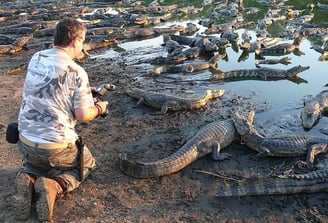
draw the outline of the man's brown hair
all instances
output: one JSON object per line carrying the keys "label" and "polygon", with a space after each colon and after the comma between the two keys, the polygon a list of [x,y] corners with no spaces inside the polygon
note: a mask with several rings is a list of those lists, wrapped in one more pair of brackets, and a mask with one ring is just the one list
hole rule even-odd
{"label": "man's brown hair", "polygon": [[67,46],[74,40],[78,37],[82,36],[83,32],[87,31],[85,27],[82,23],[75,19],[71,18],[65,18],[61,20],[60,20],[57,25],[56,27],[54,39],[54,45],[57,46],[65,47]]}

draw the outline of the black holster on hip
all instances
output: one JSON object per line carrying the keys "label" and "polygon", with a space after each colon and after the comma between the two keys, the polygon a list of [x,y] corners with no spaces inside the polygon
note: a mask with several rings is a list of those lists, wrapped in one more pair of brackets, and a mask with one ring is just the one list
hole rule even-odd
{"label": "black holster on hip", "polygon": [[18,124],[19,123],[16,122],[8,124],[6,132],[6,138],[7,142],[14,144],[16,144],[18,142],[19,138]]}
{"label": "black holster on hip", "polygon": [[85,145],[84,140],[82,136],[79,136],[75,143],[78,150],[78,159],[80,171],[80,181],[82,182],[84,179],[84,171],[83,173],[84,165],[84,147]]}

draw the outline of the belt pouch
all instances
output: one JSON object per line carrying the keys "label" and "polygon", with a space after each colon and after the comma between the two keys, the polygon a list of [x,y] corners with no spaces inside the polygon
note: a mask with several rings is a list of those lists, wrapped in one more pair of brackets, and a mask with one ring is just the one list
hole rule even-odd
{"label": "belt pouch", "polygon": [[18,123],[15,122],[13,123],[8,124],[6,134],[6,138],[7,142],[14,144],[16,144],[17,143],[19,138]]}

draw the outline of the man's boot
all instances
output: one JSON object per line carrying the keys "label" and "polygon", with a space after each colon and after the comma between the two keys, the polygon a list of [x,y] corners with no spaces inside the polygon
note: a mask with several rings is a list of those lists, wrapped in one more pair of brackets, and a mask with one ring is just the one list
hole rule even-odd
{"label": "man's boot", "polygon": [[54,208],[55,204],[55,201],[59,199],[63,196],[63,190],[59,183],[55,180],[44,177],[38,177],[34,185],[35,192],[37,197],[36,206],[36,210],[38,219],[42,222],[43,221],[51,221],[53,217]]}
{"label": "man's boot", "polygon": [[14,209],[15,217],[18,220],[26,220],[29,218],[31,210],[32,197],[33,193],[33,184],[35,180],[33,177],[26,173],[18,173],[15,180],[15,187],[16,193],[12,198],[12,204]]}

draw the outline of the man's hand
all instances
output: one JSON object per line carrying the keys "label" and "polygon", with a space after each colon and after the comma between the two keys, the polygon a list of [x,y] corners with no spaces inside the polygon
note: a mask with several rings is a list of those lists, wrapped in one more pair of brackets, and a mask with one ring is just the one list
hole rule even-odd
{"label": "man's hand", "polygon": [[108,112],[108,106],[109,102],[107,101],[97,101],[95,104],[96,109],[97,107],[98,112],[98,116],[105,117],[107,116]]}

